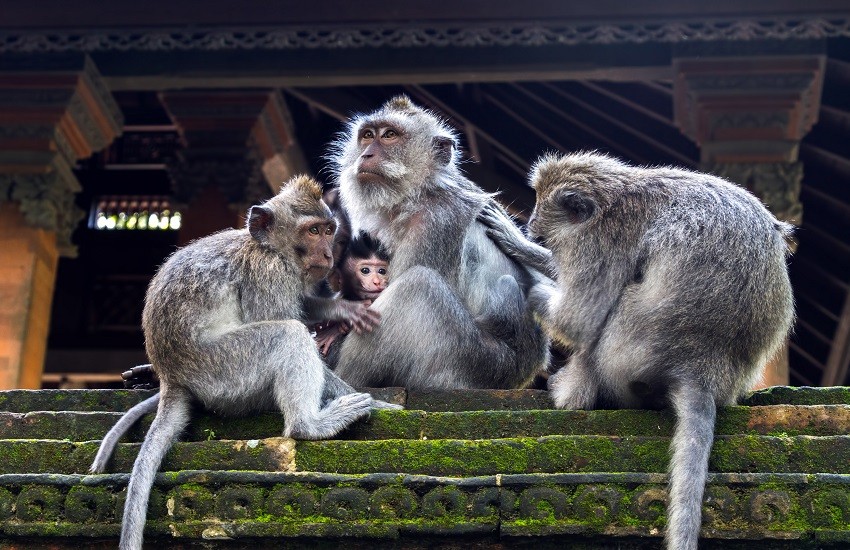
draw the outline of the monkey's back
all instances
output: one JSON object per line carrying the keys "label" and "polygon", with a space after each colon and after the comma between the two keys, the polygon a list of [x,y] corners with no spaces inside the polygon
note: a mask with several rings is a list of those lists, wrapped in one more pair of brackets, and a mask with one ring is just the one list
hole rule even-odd
{"label": "monkey's back", "polygon": [[[601,364],[611,364],[611,370],[622,372],[622,360],[631,361],[631,371],[665,372],[667,377],[697,379],[719,396],[746,390],[754,377],[784,339],[793,319],[793,301],[786,265],[785,229],[754,196],[737,186],[716,177],[679,170],[646,169],[644,183],[650,198],[645,230],[634,243],[632,281],[627,280],[599,346]],[[625,210],[608,216],[627,216]]]}
{"label": "monkey's back", "polygon": [[196,240],[172,254],[160,268],[148,287],[142,319],[147,354],[162,378],[169,378],[164,368],[190,368],[205,346],[220,336],[246,323],[277,319],[300,319],[302,286],[293,287],[292,281],[302,281],[294,266],[277,253],[259,246],[244,229],[224,231]]}

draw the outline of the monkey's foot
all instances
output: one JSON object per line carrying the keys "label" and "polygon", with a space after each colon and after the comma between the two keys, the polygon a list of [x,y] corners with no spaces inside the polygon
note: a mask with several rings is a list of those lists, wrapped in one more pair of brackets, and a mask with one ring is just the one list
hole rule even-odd
{"label": "monkey's foot", "polygon": [[403,410],[404,408],[403,406],[379,400],[373,400],[372,407],[374,409],[399,410]]}
{"label": "monkey's foot", "polygon": [[552,399],[556,407],[563,409],[577,410],[582,409],[592,409],[597,398],[598,386],[592,378],[573,368],[563,368],[548,378],[548,385]]}

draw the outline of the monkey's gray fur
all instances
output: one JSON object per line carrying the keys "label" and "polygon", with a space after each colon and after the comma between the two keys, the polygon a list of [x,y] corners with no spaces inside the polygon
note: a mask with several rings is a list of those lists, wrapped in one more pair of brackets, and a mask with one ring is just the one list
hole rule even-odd
{"label": "monkey's gray fur", "polygon": [[331,245],[335,223],[315,181],[300,175],[285,185],[277,196],[250,210],[247,229],[223,231],[196,241],[174,253],[161,267],[148,287],[142,321],[148,355],[160,379],[160,393],[131,408],[106,436],[90,470],[102,473],[119,437],[142,415],[158,409],[131,472],[124,512],[120,544],[121,549],[141,549],[147,505],[154,476],[168,448],[189,422],[191,404],[198,402],[209,410],[225,415],[241,415],[277,407],[284,413],[284,436],[312,439],[331,437],[356,420],[368,415],[371,407],[398,407],[375,401],[367,393],[358,393],[327,369],[303,321],[308,317],[343,319],[368,330],[378,319],[361,304],[326,301],[303,295],[331,266]]}
{"label": "monkey's gray fur", "polygon": [[765,365],[783,344],[793,320],[793,299],[786,266],[786,241],[792,227],[776,220],[756,198],[741,188],[715,176],[677,169],[632,167],[604,155],[588,153],[563,156],[545,156],[534,166],[530,179],[537,192],[536,206],[527,226],[531,237],[540,238],[551,251],[549,263],[546,252],[503,224],[501,212],[484,212],[481,217],[491,225],[490,235],[519,260],[556,273],[557,284],[542,278],[529,295],[554,336],[574,347],[570,363],[551,378],[549,385],[555,403],[561,408],[586,409],[601,405],[633,408],[672,405],[678,419],[672,442],[666,540],[669,549],[690,550],[697,548],[701,519],[701,506],[715,424],[716,406],[732,404],[757,381]]}
{"label": "monkey's gray fur", "polygon": [[334,145],[333,159],[342,203],[351,218],[353,232],[365,231],[382,241],[390,251],[389,285],[371,306],[382,314],[382,324],[370,333],[350,334],[342,345],[336,373],[355,386],[401,385],[410,388],[513,388],[523,386],[548,359],[548,341],[529,308],[524,293],[531,281],[528,273],[498,249],[486,234],[486,227],[475,219],[477,214],[493,198],[463,176],[458,167],[457,136],[433,114],[402,96],[391,99],[375,112],[353,118],[347,130]]}

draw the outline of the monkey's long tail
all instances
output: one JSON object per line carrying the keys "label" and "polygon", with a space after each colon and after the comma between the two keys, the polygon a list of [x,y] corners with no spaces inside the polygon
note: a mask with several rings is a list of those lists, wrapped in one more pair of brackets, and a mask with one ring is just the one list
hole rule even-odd
{"label": "monkey's long tail", "polygon": [[158,393],[153,396],[141,402],[129,409],[107,433],[104,437],[94,460],[90,468],[90,472],[95,473],[100,473],[104,472],[107,463],[113,452],[115,447],[122,436],[129,430],[132,425],[144,415],[155,411],[158,405],[160,398],[160,394]]}
{"label": "monkey's long tail", "polygon": [[155,475],[166,453],[174,440],[189,422],[191,397],[182,390],[166,387],[162,389],[157,415],[151,425],[135,461],[128,485],[122,523],[121,538],[119,544],[120,550],[141,550],[148,502]]}
{"label": "monkey's long tail", "polygon": [[671,392],[672,403],[677,415],[677,422],[671,443],[672,457],[669,470],[669,501],[667,511],[666,545],[669,550],[696,550],[700,531],[702,503],[708,469],[708,461],[714,435],[716,412],[716,405],[713,395],[700,388],[683,385]]}

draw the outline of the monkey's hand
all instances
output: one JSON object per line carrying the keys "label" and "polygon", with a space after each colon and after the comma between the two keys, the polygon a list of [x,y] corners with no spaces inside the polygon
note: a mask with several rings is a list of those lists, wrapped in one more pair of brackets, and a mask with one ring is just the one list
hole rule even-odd
{"label": "monkey's hand", "polygon": [[494,201],[488,201],[478,216],[478,220],[487,227],[486,234],[506,255],[525,267],[533,269],[553,279],[557,277],[553,264],[551,251],[529,240],[516,225],[509,215]]}
{"label": "monkey's hand", "polygon": [[341,335],[346,334],[349,330],[345,323],[331,322],[325,326],[318,330],[315,337],[316,342],[322,355],[327,356],[331,346],[336,339]]}
{"label": "monkey's hand", "polygon": [[340,299],[335,301],[335,305],[332,318],[341,321],[348,323],[355,332],[359,334],[365,331],[370,332],[380,324],[380,313],[363,304],[362,302],[358,302]]}

